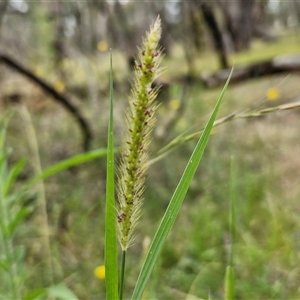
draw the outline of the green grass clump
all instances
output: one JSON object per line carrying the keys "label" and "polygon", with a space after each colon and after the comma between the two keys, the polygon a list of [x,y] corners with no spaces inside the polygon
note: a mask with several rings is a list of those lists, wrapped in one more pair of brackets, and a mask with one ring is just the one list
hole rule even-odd
{"label": "green grass clump", "polygon": [[21,268],[21,264],[24,259],[24,251],[21,246],[17,247],[15,244],[15,240],[16,230],[20,222],[22,222],[29,212],[27,208],[22,207],[22,193],[13,192],[12,189],[16,179],[24,165],[25,161],[21,160],[9,169],[7,163],[9,154],[4,145],[7,121],[1,120],[0,145],[0,239],[1,243],[0,247],[1,253],[1,262],[0,266],[2,282],[0,290],[0,296],[9,299],[20,299],[23,286],[21,285],[22,279]]}

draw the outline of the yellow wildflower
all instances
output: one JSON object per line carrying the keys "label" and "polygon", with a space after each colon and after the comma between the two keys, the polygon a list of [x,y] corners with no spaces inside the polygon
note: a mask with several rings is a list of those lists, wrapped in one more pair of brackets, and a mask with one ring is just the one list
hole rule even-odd
{"label": "yellow wildflower", "polygon": [[280,90],[278,88],[274,87],[269,89],[268,88],[266,95],[268,100],[277,100],[280,96]]}
{"label": "yellow wildflower", "polygon": [[181,105],[180,100],[176,99],[174,99],[170,101],[169,106],[172,110],[177,110],[179,109]]}
{"label": "yellow wildflower", "polygon": [[103,40],[102,40],[97,43],[97,47],[98,51],[103,52],[107,51],[108,47],[108,45],[107,41]]}
{"label": "yellow wildflower", "polygon": [[98,278],[101,279],[105,279],[105,266],[103,265],[96,267],[94,271],[94,275]]}

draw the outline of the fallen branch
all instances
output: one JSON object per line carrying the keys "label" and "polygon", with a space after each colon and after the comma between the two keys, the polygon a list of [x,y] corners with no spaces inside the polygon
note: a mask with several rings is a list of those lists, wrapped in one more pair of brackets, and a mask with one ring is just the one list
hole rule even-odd
{"label": "fallen branch", "polygon": [[[285,73],[298,72],[300,71],[300,54],[296,54],[292,55],[284,55],[276,57],[272,59],[260,62],[247,66],[235,66],[234,72],[232,76],[231,83],[235,83],[247,80],[251,78],[256,78],[265,76],[273,74]],[[202,74],[201,78],[203,82],[207,87],[211,88],[223,85],[226,81],[230,72],[230,69],[224,69],[212,74]]]}
{"label": "fallen branch", "polygon": [[34,74],[29,70],[20,64],[10,57],[4,54],[0,54],[0,62],[4,64],[18,72],[39,86],[47,93],[52,96],[54,100],[61,104],[68,112],[72,114],[72,115],[79,124],[83,135],[83,146],[84,150],[88,150],[91,142],[92,136],[91,130],[87,122],[81,114],[79,110],[62,94],[57,92],[52,86],[42,79]]}

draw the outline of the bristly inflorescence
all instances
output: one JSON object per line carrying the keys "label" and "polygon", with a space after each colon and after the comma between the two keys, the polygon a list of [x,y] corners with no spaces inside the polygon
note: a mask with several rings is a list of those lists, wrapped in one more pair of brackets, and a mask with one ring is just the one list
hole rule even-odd
{"label": "bristly inflorescence", "polygon": [[133,231],[137,223],[141,213],[146,172],[146,166],[148,154],[148,148],[150,140],[150,132],[152,131],[154,123],[154,113],[157,107],[154,101],[157,95],[157,89],[152,87],[153,82],[158,76],[160,71],[159,66],[161,58],[161,51],[158,44],[161,36],[161,21],[159,16],[146,35],[139,53],[138,62],[136,62],[134,81],[129,101],[130,105],[126,120],[127,127],[125,141],[122,150],[119,170],[118,187],[118,206],[117,210],[118,236],[123,252],[129,247],[133,237]]}

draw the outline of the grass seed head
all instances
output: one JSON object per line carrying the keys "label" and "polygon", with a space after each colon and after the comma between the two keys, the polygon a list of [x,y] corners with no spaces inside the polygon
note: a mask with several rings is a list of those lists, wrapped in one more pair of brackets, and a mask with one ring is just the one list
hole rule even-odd
{"label": "grass seed head", "polygon": [[130,106],[126,118],[126,123],[127,127],[125,135],[125,141],[122,150],[119,170],[117,219],[118,225],[118,237],[123,251],[126,251],[133,239],[133,232],[141,213],[141,207],[143,199],[144,186],[147,167],[148,148],[150,141],[150,135],[155,121],[154,114],[157,106],[154,103],[157,93],[157,89],[152,88],[153,81],[159,76],[159,64],[161,57],[161,51],[158,44],[161,36],[161,19],[158,17],[151,27],[144,40],[141,49],[139,49],[138,61],[135,68],[134,80],[131,94],[129,98]]}

